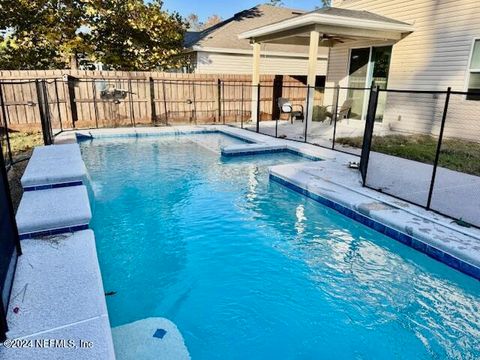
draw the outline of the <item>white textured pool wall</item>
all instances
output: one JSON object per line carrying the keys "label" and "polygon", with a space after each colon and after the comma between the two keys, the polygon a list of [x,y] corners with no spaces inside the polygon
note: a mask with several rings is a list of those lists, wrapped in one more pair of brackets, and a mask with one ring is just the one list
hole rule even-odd
{"label": "white textured pool wall", "polygon": [[[92,217],[85,182],[86,171],[78,143],[36,147],[21,180],[24,191],[16,216],[23,254],[18,260],[7,316],[9,331],[7,335],[10,346],[0,347],[0,357],[8,359],[115,359],[110,324],[107,311],[104,291],[97,257],[94,234],[88,227]],[[65,339],[70,345],[66,348],[47,346],[26,346],[20,349],[12,345],[20,338],[24,344],[40,344],[47,339]],[[80,340],[93,345],[81,347]]]}
{"label": "white textured pool wall", "polygon": [[347,164],[352,161],[358,162],[359,157],[304,143],[275,138],[245,130],[227,126],[210,126],[206,125],[160,128],[142,128],[106,129],[86,131],[77,131],[74,135],[66,134],[64,140],[60,136],[59,141],[70,141],[98,138],[130,137],[182,135],[219,132],[242,139],[248,143],[224,147],[221,152],[223,157],[241,156],[283,151],[292,152],[313,160],[325,160],[311,163],[281,165],[271,169],[271,179],[305,195],[353,219],[442,262],[480,280],[480,232],[477,228],[467,229],[451,223],[451,219],[409,204],[397,200],[384,194],[362,187],[358,171],[347,168]]}
{"label": "white textured pool wall", "polygon": [[21,181],[24,192],[16,216],[20,237],[22,239],[77,231],[87,229],[91,218],[91,213],[85,186],[86,170],[78,144],[63,144],[65,145],[43,146],[35,148],[22,177]]}

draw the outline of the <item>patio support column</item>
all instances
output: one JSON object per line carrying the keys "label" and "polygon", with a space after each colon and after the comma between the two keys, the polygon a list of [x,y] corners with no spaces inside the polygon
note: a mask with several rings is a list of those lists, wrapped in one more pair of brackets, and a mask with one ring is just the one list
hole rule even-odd
{"label": "patio support column", "polygon": [[259,100],[258,97],[257,87],[260,82],[260,56],[261,44],[257,42],[253,42],[253,57],[252,80],[252,92],[251,115],[251,119],[253,123],[257,123],[257,104]]}
{"label": "patio support column", "polygon": [[307,128],[311,128],[311,125],[313,113],[314,98],[315,90],[316,74],[318,51],[320,34],[319,31],[314,30],[310,32],[309,55],[308,61],[307,84],[310,88],[310,90],[308,93],[308,106],[307,113],[308,111],[307,122]]}

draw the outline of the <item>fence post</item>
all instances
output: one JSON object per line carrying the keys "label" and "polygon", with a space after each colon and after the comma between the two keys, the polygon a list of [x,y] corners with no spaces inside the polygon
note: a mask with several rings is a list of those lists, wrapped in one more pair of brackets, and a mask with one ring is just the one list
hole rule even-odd
{"label": "fence post", "polygon": [[44,145],[51,145],[52,143],[51,123],[50,122],[48,108],[48,102],[46,97],[45,84],[45,80],[40,80],[36,79],[36,89],[39,108],[40,120],[41,120],[42,132],[44,143]]}
{"label": "fence post", "polygon": [[222,80],[221,88],[222,106],[222,120],[224,126],[225,124],[225,108],[226,110],[225,101],[225,86],[223,81]]}
{"label": "fence post", "polygon": [[442,143],[444,131],[447,115],[450,98],[451,92],[451,87],[448,87],[447,90],[442,118],[440,130],[439,135],[433,167],[432,175],[429,192],[426,208],[428,210],[430,209],[432,198],[434,187],[439,159]]}
{"label": "fence post", "polygon": [[0,83],[0,103],[4,124],[5,134],[5,138],[7,146],[7,150],[9,159],[9,164],[13,166],[13,158],[10,141],[8,129],[8,124],[6,107],[4,99],[3,88],[3,84]]}
{"label": "fence post", "polygon": [[257,117],[256,126],[256,132],[259,133],[260,127],[259,128],[260,120],[260,101],[261,87],[260,83],[258,84],[257,85],[257,100],[256,113]]}
{"label": "fence post", "polygon": [[222,117],[222,106],[221,91],[221,80],[219,79],[217,79],[217,99],[218,117],[218,121],[219,123]]}
{"label": "fence post", "polygon": [[336,129],[338,117],[338,109],[340,90],[340,85],[337,85],[335,91],[335,96],[334,115],[333,121],[334,123],[333,135],[332,144],[332,149],[333,151],[335,147]]}
{"label": "fence post", "polygon": [[[307,140],[307,134],[308,128],[307,130],[308,124],[309,113],[310,97],[310,87],[311,86],[307,85],[307,93],[306,106],[306,110],[304,116],[305,127],[304,134],[304,141],[306,144]],[[312,119],[313,121],[313,116]]]}
{"label": "fence post", "polygon": [[243,126],[244,108],[244,84],[242,81],[241,86],[241,119],[241,127],[243,130]]}
{"label": "fence post", "polygon": [[127,83],[128,87],[129,106],[131,123],[133,127],[136,127],[134,111],[133,98],[133,92],[132,88],[131,79],[128,79]]}
{"label": "fence post", "polygon": [[96,82],[94,78],[92,81],[92,89],[93,101],[95,117],[95,122],[97,130],[99,128],[98,123],[99,117],[97,99],[96,100],[97,95],[96,88]]}
{"label": "fence post", "polygon": [[166,91],[165,80],[162,80],[163,98],[164,105],[165,117],[165,125],[168,126],[168,108],[167,104]]}
{"label": "fence post", "polygon": [[151,114],[151,120],[152,124],[155,123],[156,119],[156,115],[155,96],[154,85],[154,81],[152,77],[149,77],[150,98]]}
{"label": "fence post", "polygon": [[60,126],[60,130],[63,131],[63,127],[61,113],[60,102],[58,88],[57,80],[55,77],[54,82],[55,93],[57,102],[57,108],[59,120]]}
{"label": "fence post", "polygon": [[377,104],[378,104],[379,88],[378,86],[374,87],[372,84],[370,91],[367,114],[364,133],[362,149],[360,163],[360,170],[362,178],[362,185],[365,186],[370,153],[375,120]]}
{"label": "fence post", "polygon": [[78,113],[76,100],[75,91],[75,83],[78,79],[70,75],[67,75],[67,83],[69,98],[72,120],[72,125],[74,129],[76,126],[75,124],[78,120]]}

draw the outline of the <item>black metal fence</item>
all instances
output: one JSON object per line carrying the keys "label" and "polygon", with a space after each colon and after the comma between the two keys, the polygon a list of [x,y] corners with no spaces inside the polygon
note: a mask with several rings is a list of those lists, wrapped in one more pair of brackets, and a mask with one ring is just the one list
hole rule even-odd
{"label": "black metal fence", "polygon": [[[424,208],[452,218],[461,225],[480,227],[480,121],[479,117],[480,103],[472,99],[472,93],[453,91],[449,88],[444,91],[421,91],[382,89],[376,88],[371,91],[361,158],[361,169],[363,185]],[[378,111],[382,111],[382,117],[378,116]]]}
{"label": "black metal fence", "polygon": [[[62,130],[62,121],[60,117],[55,124],[57,129],[54,134],[52,119],[55,117],[53,107],[58,105],[59,102],[54,100],[55,96],[49,87],[54,85],[56,89],[56,81],[52,80],[24,80],[20,81],[0,81],[0,143],[7,170],[16,163],[29,158],[22,154],[24,149],[15,147],[22,144],[22,139],[16,139],[23,133],[40,132],[42,137],[42,143],[46,145],[52,144],[54,136]],[[6,100],[6,92],[14,93],[12,92],[25,88],[29,89],[28,95],[24,96],[21,102],[9,103]],[[24,124],[17,124],[12,121],[12,107],[15,107],[15,117],[24,119]],[[17,107],[22,107],[25,109],[17,109]],[[27,129],[22,129],[23,125]]]}
{"label": "black metal fence", "polygon": [[[296,141],[348,153],[360,157],[365,124],[363,110],[363,102],[369,99],[371,88],[339,87],[316,87],[306,86],[286,87],[280,96],[270,98],[271,106],[278,108],[278,116],[271,116],[262,111],[265,98],[264,94],[274,93],[270,86],[258,85],[253,91],[257,91],[257,96],[260,100],[256,109],[258,122],[252,123],[243,123],[242,128],[273,137]],[[278,101],[281,97],[291,105],[292,113],[284,113]],[[293,89],[300,90],[302,95],[295,98],[290,97],[288,92]],[[307,122],[311,112],[312,122]],[[352,96],[356,96],[358,98],[352,101]]]}
{"label": "black metal fence", "polygon": [[5,334],[8,329],[6,315],[13,281],[14,273],[16,268],[17,258],[21,254],[21,250],[14,212],[12,204],[7,175],[7,169],[2,152],[0,155],[0,233],[0,288],[1,295],[0,300],[0,343],[6,339]]}

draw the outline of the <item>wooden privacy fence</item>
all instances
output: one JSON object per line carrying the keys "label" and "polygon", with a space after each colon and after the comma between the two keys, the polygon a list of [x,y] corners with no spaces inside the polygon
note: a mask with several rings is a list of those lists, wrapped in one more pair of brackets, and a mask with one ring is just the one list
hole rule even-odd
{"label": "wooden privacy fence", "polygon": [[[39,80],[45,80],[46,97],[53,128],[58,129],[96,127],[112,127],[132,125],[143,125],[207,124],[240,122],[250,119],[252,94],[257,89],[252,87],[250,77],[242,75],[208,75],[144,72],[45,71],[37,72],[23,71],[9,72],[0,72],[8,127],[17,130],[40,129],[40,120],[38,86]],[[260,120],[270,120],[283,117],[277,109],[277,97],[287,97],[295,104],[304,104],[306,97],[305,79],[301,77],[279,76],[262,76],[260,95]],[[316,100],[323,100],[323,92],[317,91]]]}

